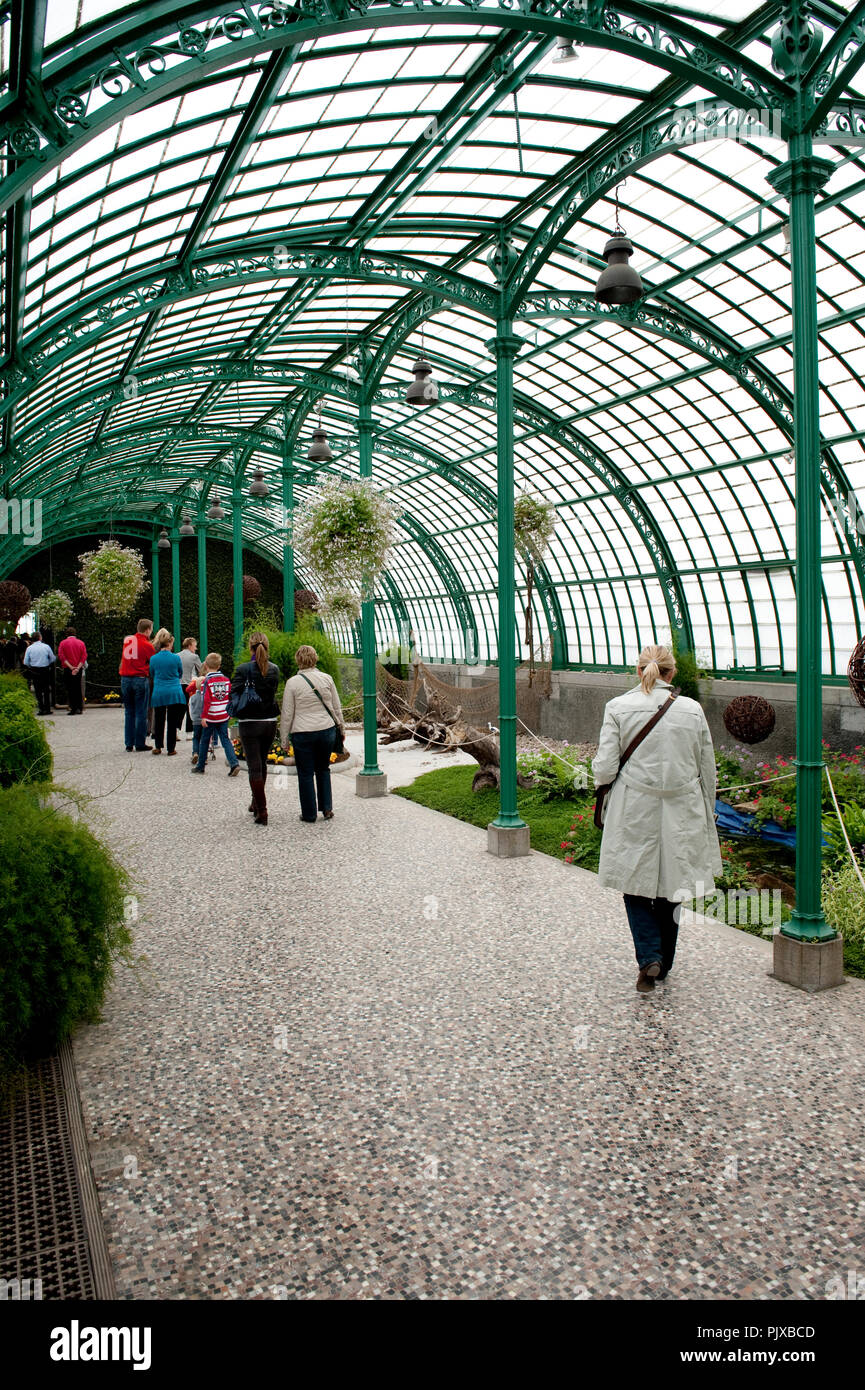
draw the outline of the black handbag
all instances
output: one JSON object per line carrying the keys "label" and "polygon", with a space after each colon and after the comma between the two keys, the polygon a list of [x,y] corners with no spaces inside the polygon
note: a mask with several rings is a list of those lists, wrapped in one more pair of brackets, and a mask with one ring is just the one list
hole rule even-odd
{"label": "black handbag", "polygon": [[256,706],[261,707],[262,703],[261,697],[255,687],[252,678],[246,678],[246,682],[243,688],[237,691],[232,691],[229,703],[229,710],[230,716],[240,719],[253,719],[257,717]]}
{"label": "black handbag", "polygon": [[[676,687],[665,702],[634,738],[621,756],[617,777],[628,760],[639,745],[657,724],[670,708],[680,691]],[[594,811],[594,823],[597,828],[603,829],[609,796],[615,781],[615,777],[613,782],[596,787]]]}
{"label": "black handbag", "polygon": [[333,721],[336,732],[336,737],[334,748],[338,761],[344,761],[349,755],[345,746],[342,730],[333,713],[316,687],[302,672],[298,672],[313,691]]}

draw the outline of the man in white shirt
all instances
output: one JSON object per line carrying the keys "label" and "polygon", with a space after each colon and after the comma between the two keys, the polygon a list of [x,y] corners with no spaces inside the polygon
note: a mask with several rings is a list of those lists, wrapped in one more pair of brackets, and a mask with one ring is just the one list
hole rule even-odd
{"label": "man in white shirt", "polygon": [[24,656],[24,667],[30,671],[38,704],[37,713],[42,716],[51,714],[51,668],[56,659],[53,649],[42,640],[42,633],[37,633],[34,641],[28,646]]}

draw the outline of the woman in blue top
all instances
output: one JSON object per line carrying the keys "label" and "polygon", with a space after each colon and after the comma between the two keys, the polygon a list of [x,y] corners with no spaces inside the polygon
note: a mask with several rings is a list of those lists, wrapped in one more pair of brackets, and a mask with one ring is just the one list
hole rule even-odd
{"label": "woman in blue top", "polygon": [[149,672],[153,682],[151,701],[154,715],[154,755],[160,755],[163,750],[163,740],[167,718],[168,732],[168,756],[176,756],[176,738],[186,712],[186,698],[181,684],[182,664],[180,656],[173,652],[174,636],[162,629],[156,639],[157,652],[150,658]]}

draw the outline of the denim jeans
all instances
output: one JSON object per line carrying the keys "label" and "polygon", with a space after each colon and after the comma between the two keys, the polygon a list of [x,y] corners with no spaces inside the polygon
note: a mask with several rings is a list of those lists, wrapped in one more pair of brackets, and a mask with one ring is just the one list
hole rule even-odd
{"label": "denim jeans", "polygon": [[205,768],[212,738],[218,739],[222,747],[230,768],[238,765],[239,761],[228,733],[228,720],[222,722],[199,726],[201,731],[198,752],[198,762],[195,770],[203,773]]}
{"label": "denim jeans", "polygon": [[139,676],[128,677],[124,675],[121,679],[121,692],[125,710],[125,744],[127,748],[144,749],[146,742],[147,715],[149,699],[149,682],[147,677]]}
{"label": "denim jeans", "polygon": [[332,725],[325,729],[292,733],[291,738],[298,781],[302,818],[311,822],[317,820],[317,809],[324,813],[332,811],[332,799],[330,769],[330,758],[336,739],[336,728]]}
{"label": "denim jeans", "polygon": [[678,930],[677,913],[682,905],[662,898],[653,899],[625,894],[624,900],[638,965],[641,970],[654,961],[660,961],[662,966],[659,978],[664,978],[672,967],[676,949]]}

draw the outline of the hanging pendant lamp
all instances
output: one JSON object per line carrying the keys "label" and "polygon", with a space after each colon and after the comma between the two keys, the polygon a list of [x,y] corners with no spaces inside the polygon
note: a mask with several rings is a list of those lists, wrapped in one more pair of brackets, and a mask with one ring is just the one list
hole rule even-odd
{"label": "hanging pendant lamp", "polygon": [[616,213],[616,226],[613,234],[604,247],[603,256],[608,265],[598,279],[595,289],[595,297],[600,303],[616,306],[633,304],[641,297],[644,291],[640,275],[627,263],[634,252],[634,247],[620,223],[618,198],[620,183],[615,191]]}
{"label": "hanging pendant lamp", "polygon": [[196,534],[188,512],[184,512],[182,516],[182,523],[178,531],[179,536],[186,537],[190,537]]}
{"label": "hanging pendant lamp", "polygon": [[436,404],[438,400],[438,385],[432,377],[432,366],[425,356],[420,356],[415,362],[412,369],[415,378],[406,391],[405,399],[408,404],[418,407],[422,407]]}
{"label": "hanging pendant lamp", "polygon": [[334,456],[328,442],[327,434],[321,423],[321,401],[318,405],[318,425],[313,431],[312,440],[307,453],[308,461],[318,463],[328,462]]}
{"label": "hanging pendant lamp", "polygon": [[573,41],[567,38],[559,37],[557,40],[557,51],[552,61],[558,64],[575,61],[578,56],[574,48]]}
{"label": "hanging pendant lamp", "polygon": [[157,547],[163,550],[171,548],[171,542],[167,530],[163,527],[159,535],[157,543]]}
{"label": "hanging pendant lamp", "polygon": [[222,520],[225,516],[225,511],[221,506],[219,501],[218,494],[214,494],[212,499],[211,504],[206,513],[207,519],[215,521]]}
{"label": "hanging pendant lamp", "polygon": [[249,489],[249,496],[259,498],[263,498],[267,496],[269,492],[269,488],[265,482],[263,474],[260,469],[256,469]]}

